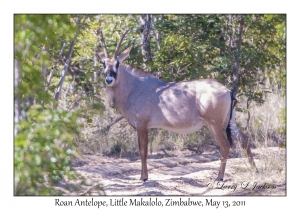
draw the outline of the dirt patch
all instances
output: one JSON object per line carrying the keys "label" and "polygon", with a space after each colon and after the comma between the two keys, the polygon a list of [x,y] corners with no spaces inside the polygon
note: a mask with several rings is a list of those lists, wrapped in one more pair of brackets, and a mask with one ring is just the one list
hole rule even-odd
{"label": "dirt patch", "polygon": [[[218,152],[212,152],[194,155],[181,154],[181,156],[172,157],[168,157],[161,155],[149,155],[148,162],[148,166],[149,180],[145,182],[139,180],[140,176],[141,164],[140,159],[112,158],[93,155],[84,155],[73,162],[74,166],[79,173],[89,181],[86,182],[95,183],[101,183],[104,188],[106,195],[117,195],[121,196],[128,195],[151,195],[155,196],[166,195],[187,195],[191,196],[212,195],[286,195],[285,162],[285,150],[277,148],[267,148],[263,150],[253,149],[254,156],[259,172],[258,174],[249,168],[246,158],[239,158],[236,152],[231,153],[231,158],[227,160],[227,165],[224,182],[215,182],[220,163],[220,156]],[[82,192],[88,190],[90,195],[98,195],[97,189],[92,186],[81,190]],[[272,161],[276,160],[274,165]]]}

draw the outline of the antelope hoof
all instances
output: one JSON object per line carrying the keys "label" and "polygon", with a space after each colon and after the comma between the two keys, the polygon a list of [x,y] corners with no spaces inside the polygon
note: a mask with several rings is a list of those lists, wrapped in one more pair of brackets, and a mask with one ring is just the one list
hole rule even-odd
{"label": "antelope hoof", "polygon": [[148,180],[148,177],[142,176],[141,176],[140,180],[144,181],[144,182]]}

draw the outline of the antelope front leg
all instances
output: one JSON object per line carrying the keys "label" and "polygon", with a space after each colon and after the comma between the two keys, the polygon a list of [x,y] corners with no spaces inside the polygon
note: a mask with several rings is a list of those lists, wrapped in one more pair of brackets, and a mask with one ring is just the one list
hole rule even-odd
{"label": "antelope front leg", "polygon": [[141,157],[142,166],[141,177],[140,179],[144,181],[145,181],[148,179],[147,162],[148,144],[148,130],[145,128],[137,128],[138,141],[139,145],[139,149]]}

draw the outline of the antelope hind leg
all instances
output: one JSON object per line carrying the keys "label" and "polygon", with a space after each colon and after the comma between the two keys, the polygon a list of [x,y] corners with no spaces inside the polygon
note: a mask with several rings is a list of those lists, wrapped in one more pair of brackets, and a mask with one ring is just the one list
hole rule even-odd
{"label": "antelope hind leg", "polygon": [[145,181],[148,179],[147,162],[148,144],[148,130],[145,128],[137,128],[138,141],[139,145],[139,149],[141,157],[142,168],[141,173],[141,178],[139,178],[143,181]]}
{"label": "antelope hind leg", "polygon": [[216,179],[216,181],[223,181],[228,156],[230,148],[230,144],[222,127],[217,125],[212,126],[212,125],[210,126],[214,137],[216,141],[220,148],[221,157],[221,161],[219,170],[218,175]]}
{"label": "antelope hind leg", "polygon": [[216,179],[216,181],[223,181],[224,176],[225,172],[226,165],[229,152],[230,146],[228,145],[224,145],[221,147],[220,145],[221,160],[218,176]]}

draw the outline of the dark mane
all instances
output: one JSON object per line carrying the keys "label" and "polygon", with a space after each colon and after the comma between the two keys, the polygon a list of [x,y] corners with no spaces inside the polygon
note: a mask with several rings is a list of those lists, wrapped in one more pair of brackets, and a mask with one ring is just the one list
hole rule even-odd
{"label": "dark mane", "polygon": [[146,72],[146,71],[142,69],[137,67],[133,67],[127,64],[123,64],[125,68],[126,71],[131,73],[133,75],[139,77],[154,77],[160,79],[162,78],[156,73],[154,73]]}

